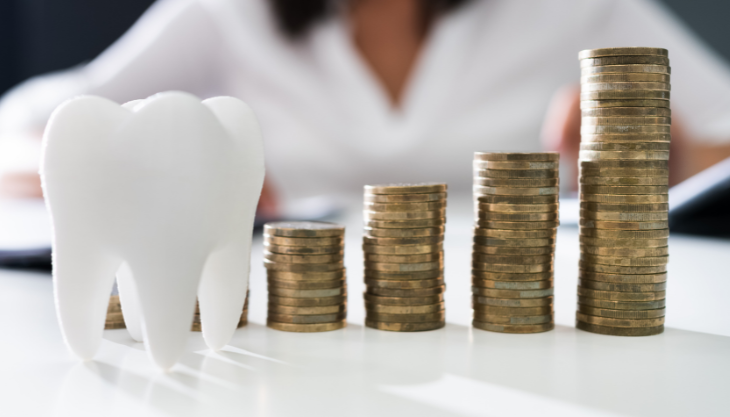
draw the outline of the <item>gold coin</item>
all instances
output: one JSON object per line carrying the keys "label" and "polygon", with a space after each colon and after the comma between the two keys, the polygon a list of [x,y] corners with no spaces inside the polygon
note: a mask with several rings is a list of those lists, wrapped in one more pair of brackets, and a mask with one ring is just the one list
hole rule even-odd
{"label": "gold coin", "polygon": [[364,273],[366,279],[378,279],[400,281],[420,280],[429,279],[443,279],[443,270],[434,270],[418,272],[394,273],[390,273],[370,270],[366,269]]}
{"label": "gold coin", "polygon": [[671,91],[671,84],[664,82],[585,82],[581,84],[581,92],[606,91],[632,91],[641,90],[645,91],[650,90],[667,91]]}
{"label": "gold coin", "polygon": [[323,237],[343,237],[345,232],[345,227],[334,223],[320,222],[296,221],[298,222],[272,222],[264,225],[264,233],[273,236],[306,238]]}
{"label": "gold coin", "polygon": [[472,296],[472,303],[475,309],[484,306],[509,307],[514,308],[521,307],[519,308],[544,307],[551,307],[553,304],[553,296],[538,298],[523,299],[517,298],[498,298],[488,297]]}
{"label": "gold coin", "polygon": [[553,282],[552,280],[520,282],[499,281],[480,279],[472,279],[472,283],[474,287],[495,289],[514,290],[530,290],[547,289],[553,287]]}
{"label": "gold coin", "polygon": [[[580,112],[583,117],[636,117],[640,116],[657,117],[671,117],[671,109],[664,107],[609,107],[605,108],[597,108],[585,109]],[[603,75],[593,75],[588,77],[640,76],[647,76],[651,77],[655,76],[662,77],[669,77],[669,75],[663,74],[605,74]]]}
{"label": "gold coin", "polygon": [[435,313],[415,314],[388,314],[368,312],[367,319],[377,322],[404,323],[413,323],[436,322],[445,320],[445,312],[444,310]]}
{"label": "gold coin", "polygon": [[611,117],[595,117],[583,116],[581,119],[581,125],[584,126],[590,125],[609,126],[626,126],[649,125],[671,125],[671,117],[639,116],[630,117],[630,116],[619,117],[615,116]]}
{"label": "gold coin", "polygon": [[581,177],[580,180],[581,185],[595,185],[618,186],[668,186],[668,176],[662,176],[660,177]]}
{"label": "gold coin", "polygon": [[608,144],[613,143],[623,143],[627,144],[638,143],[646,143],[669,144],[671,141],[671,133],[629,133],[615,134],[581,134],[581,144],[595,144],[604,143]]}
{"label": "gold coin", "polygon": [[588,228],[623,230],[645,230],[668,229],[668,221],[650,222],[628,222],[608,221],[604,221],[585,219],[580,219],[580,226]]}
{"label": "gold coin", "polygon": [[393,212],[416,211],[425,211],[442,210],[446,208],[446,201],[438,201],[436,202],[412,203],[374,203],[364,202],[364,210],[368,211],[383,212]]}
{"label": "gold coin", "polygon": [[314,246],[310,247],[304,246],[283,246],[271,244],[267,242],[264,242],[264,249],[270,253],[286,255],[343,255],[343,246],[339,245],[327,246]]}
{"label": "gold coin", "polygon": [[346,274],[344,269],[335,271],[315,272],[297,272],[285,271],[267,270],[267,275],[268,279],[279,280],[302,281],[306,281],[310,282],[315,281],[327,281],[340,279],[344,279]]}
{"label": "gold coin", "polygon": [[633,98],[631,99],[593,99],[591,100],[581,99],[580,104],[581,110],[587,109],[598,108],[627,107],[645,107],[670,108],[670,100],[660,99]]}
{"label": "gold coin", "polygon": [[425,314],[443,312],[445,303],[441,302],[429,305],[384,305],[365,301],[365,307],[368,314],[372,313],[385,314]]}
{"label": "gold coin", "polygon": [[513,195],[506,196],[504,195],[484,195],[475,193],[480,204],[484,203],[489,204],[515,204],[519,205],[532,204],[558,204],[558,195],[527,196]]}
{"label": "gold coin", "polygon": [[343,287],[346,283],[345,279],[340,279],[321,281],[306,281],[284,280],[268,279],[268,285],[271,286],[285,289],[300,290],[308,290],[331,289]]}
{"label": "gold coin", "polygon": [[320,289],[305,289],[307,290],[296,289],[280,288],[269,285],[268,288],[268,294],[281,297],[298,298],[322,298],[340,296],[347,296],[347,291],[346,286],[336,287],[338,288]]}
{"label": "gold coin", "polygon": [[557,221],[528,221],[516,222],[496,221],[480,220],[476,223],[480,228],[512,230],[529,230],[552,229],[556,229],[559,224]]}
{"label": "gold coin", "polygon": [[555,242],[555,238],[503,238],[505,239],[492,238],[481,236],[475,236],[472,241],[478,245],[521,248],[528,247],[539,247],[554,246]]}
{"label": "gold coin", "polygon": [[474,162],[474,175],[479,177],[501,179],[550,179],[559,177],[559,170],[555,169],[531,170],[508,170],[488,169],[481,163]]}
{"label": "gold coin", "polygon": [[483,195],[507,195],[532,196],[553,195],[557,195],[559,192],[559,187],[526,188],[498,187],[482,186],[477,185],[473,186],[473,192]]}
{"label": "gold coin", "polygon": [[477,280],[511,281],[538,281],[551,280],[553,276],[552,272],[526,273],[506,273],[472,270],[472,279]]}
{"label": "gold coin", "polygon": [[618,336],[647,336],[661,334],[664,330],[664,325],[653,327],[632,328],[622,327],[613,327],[596,325],[578,321],[576,323],[576,328],[586,331],[599,334]]}
{"label": "gold coin", "polygon": [[559,167],[559,161],[545,162],[521,161],[477,161],[473,164],[475,169],[498,170],[557,170]]}
{"label": "gold coin", "polygon": [[438,253],[443,251],[443,244],[437,244],[435,245],[422,245],[400,246],[388,246],[366,245],[362,245],[363,250],[366,255],[369,254],[390,255],[403,256],[410,255],[431,254]]}
{"label": "gold coin", "polygon": [[614,301],[634,301],[638,302],[662,300],[666,298],[666,291],[646,292],[626,292],[602,291],[589,289],[578,286],[578,295],[581,297],[586,297]]}
{"label": "gold coin", "polygon": [[638,213],[666,213],[668,209],[668,203],[642,204],[604,204],[598,203],[580,202],[580,210],[587,210],[597,212],[615,212]]}
{"label": "gold coin", "polygon": [[394,245],[437,245],[443,243],[443,235],[439,236],[416,237],[410,238],[391,238],[377,237],[363,236],[363,245],[381,245],[385,246]]}
{"label": "gold coin", "polygon": [[480,220],[489,221],[525,222],[540,222],[551,221],[556,222],[558,219],[558,212],[548,213],[511,213],[491,212],[481,211],[477,214]]}
{"label": "gold coin", "polygon": [[409,332],[435,330],[445,327],[445,321],[425,322],[420,322],[416,323],[412,322],[408,323],[380,322],[368,319],[366,319],[364,324],[368,327],[380,330],[403,332]]}
{"label": "gold coin", "polygon": [[642,83],[649,82],[670,84],[671,80],[671,76],[669,74],[649,73],[608,73],[606,74],[595,74],[582,76],[580,79],[581,84],[600,83]]}
{"label": "gold coin", "polygon": [[421,219],[398,221],[370,220],[365,220],[366,229],[370,228],[391,229],[401,229],[416,228],[437,227],[445,225],[445,218],[436,218],[432,219]]}
{"label": "gold coin", "polygon": [[621,134],[628,133],[626,134],[639,133],[671,133],[671,125],[644,125],[634,126],[630,125],[620,126],[616,126],[612,125],[608,126],[604,125],[582,125],[580,130],[581,134],[595,135],[602,134]]}
{"label": "gold coin", "polygon": [[648,169],[668,169],[669,167],[668,161],[664,160],[608,160],[602,161],[580,161],[579,166],[585,169],[621,168]]}
{"label": "gold coin", "polygon": [[642,257],[638,257],[638,255],[620,256],[604,256],[581,253],[581,259],[589,262],[608,265],[625,266],[653,266],[666,265],[669,260],[669,256],[656,256],[652,257],[648,256]]}
{"label": "gold coin", "polygon": [[439,261],[443,261],[443,252],[413,255],[392,255],[370,254],[365,253],[365,260],[371,262],[398,263],[418,263]]}
{"label": "gold coin", "polygon": [[347,309],[346,303],[328,306],[301,307],[280,305],[269,303],[268,306],[268,314],[295,315],[312,315],[341,314],[346,313]]}
{"label": "gold coin", "polygon": [[367,279],[363,280],[368,287],[374,287],[394,289],[411,289],[430,288],[442,286],[444,285],[444,280],[442,279],[433,279],[417,280],[405,281],[389,280]]}
{"label": "gold coin", "polygon": [[[555,229],[535,230],[508,230],[500,229],[480,228],[478,227],[473,229],[475,236],[489,237],[503,239],[538,239],[553,238],[557,235]],[[539,246],[545,246],[544,244]]]}
{"label": "gold coin", "polygon": [[582,219],[593,220],[597,220],[617,222],[627,221],[628,222],[645,222],[668,221],[668,212],[633,213],[629,212],[628,213],[622,212],[598,212],[587,210],[580,210],[580,215]]}
{"label": "gold coin", "polygon": [[631,195],[664,194],[668,193],[668,186],[610,186],[588,185],[583,185],[581,188],[582,192],[593,194],[608,194]]}
{"label": "gold coin", "polygon": [[612,54],[612,56],[586,57],[580,59],[580,64],[581,68],[588,67],[615,65],[633,65],[637,64],[646,65],[654,65],[669,66],[669,59],[666,54],[656,55],[640,55],[636,54],[628,55],[621,54],[621,55]]}
{"label": "gold coin", "polygon": [[396,289],[376,287],[368,287],[366,291],[367,294],[385,297],[426,297],[443,294],[445,291],[445,286],[444,285],[436,287],[413,289]]}
{"label": "gold coin", "polygon": [[579,170],[581,178],[592,177],[662,177],[666,178],[669,173],[667,169],[645,169],[623,168],[611,168],[593,169],[588,168]]}
{"label": "gold coin", "polygon": [[579,155],[580,160],[609,160],[613,159],[630,160],[669,160],[669,151],[602,151],[580,150]]}
{"label": "gold coin", "polygon": [[576,315],[576,319],[581,322],[597,325],[612,327],[639,328],[655,327],[664,324],[664,317],[645,319],[622,319],[601,317],[588,315],[577,311]]}
{"label": "gold coin", "polygon": [[480,203],[478,207],[480,212],[490,212],[513,213],[556,213],[559,208],[559,204],[496,204]]}
{"label": "gold coin", "polygon": [[474,177],[474,185],[484,186],[499,187],[531,188],[550,187],[555,187],[559,186],[559,178],[524,178],[520,179],[490,178],[485,178],[476,176],[478,177]]}
{"label": "gold coin", "polygon": [[506,316],[501,316],[490,314],[480,314],[475,311],[473,315],[473,319],[478,322],[495,324],[514,325],[531,325],[549,323],[553,323],[553,318],[552,314],[536,316],[520,316],[516,317]]}
{"label": "gold coin", "polygon": [[380,203],[400,203],[423,202],[445,201],[447,197],[447,193],[433,193],[429,194],[365,194],[364,197],[365,202]]}
{"label": "gold coin", "polygon": [[304,298],[282,297],[270,294],[268,298],[269,304],[276,304],[285,306],[304,307],[309,307],[330,306],[345,303],[348,297],[344,296],[322,297],[316,298]]}
{"label": "gold coin", "polygon": [[511,256],[524,255],[524,256],[547,255],[552,255],[555,250],[554,246],[534,247],[513,247],[491,246],[486,246],[475,244],[472,247],[474,254],[483,254],[492,255]]}
{"label": "gold coin", "polygon": [[600,308],[604,308],[618,310],[653,310],[659,308],[664,308],[666,300],[664,299],[652,301],[638,302],[613,301],[609,300],[597,299],[590,297],[578,296],[578,303],[584,305]]}
{"label": "gold coin", "polygon": [[650,310],[631,311],[629,310],[615,310],[599,308],[578,304],[577,306],[578,312],[593,316],[602,317],[621,319],[646,319],[664,317],[666,312],[665,308]]}
{"label": "gold coin", "polygon": [[328,323],[301,324],[287,323],[279,323],[267,320],[267,326],[276,330],[294,332],[321,332],[337,330],[346,327],[346,321],[344,320],[338,322]]}
{"label": "gold coin", "polygon": [[592,74],[617,73],[650,73],[671,74],[671,68],[667,65],[639,64],[627,64],[625,65],[615,65],[595,66],[581,67],[581,75],[584,76]]}
{"label": "gold coin", "polygon": [[668,57],[668,50],[663,48],[641,47],[612,47],[610,48],[603,48],[583,50],[578,53],[579,60],[596,57],[613,56],[651,55],[662,56]]}
{"label": "gold coin", "polygon": [[433,210],[431,211],[417,211],[395,212],[387,212],[365,211],[363,214],[366,221],[371,220],[398,221],[402,221],[424,219],[445,219],[445,210]]}
{"label": "gold coin", "polygon": [[553,312],[552,305],[537,307],[503,307],[487,306],[476,304],[474,307],[475,314],[483,315],[506,316],[524,317],[526,316],[551,315]]}
{"label": "gold coin", "polygon": [[542,264],[552,262],[554,256],[550,255],[540,255],[530,256],[522,255],[516,256],[494,255],[489,255],[477,253],[474,253],[472,258],[474,262],[478,262],[502,264]]}
{"label": "gold coin", "polygon": [[522,334],[533,333],[537,333],[549,331],[554,329],[554,322],[539,324],[522,324],[516,325],[487,323],[474,320],[471,324],[476,328],[493,332],[512,333]]}
{"label": "gold coin", "polygon": [[264,258],[273,262],[277,262],[299,264],[311,264],[334,263],[339,263],[343,262],[343,255],[339,254],[311,255],[294,255],[278,254],[264,251]]}
{"label": "gold coin", "polygon": [[417,272],[443,269],[443,261],[439,260],[440,261],[415,263],[391,263],[373,262],[365,261],[365,267],[370,270],[393,273],[394,272]]}
{"label": "gold coin", "polygon": [[585,288],[602,291],[629,292],[647,292],[666,291],[666,282],[651,284],[636,284],[610,283],[580,279],[578,284]]}
{"label": "gold coin", "polygon": [[611,230],[601,229],[581,228],[579,233],[583,236],[606,239],[657,239],[669,237],[669,229],[645,230]]}
{"label": "gold coin", "polygon": [[297,238],[273,236],[265,233],[264,236],[264,242],[272,245],[285,246],[311,247],[316,246],[341,246],[345,243],[342,237],[311,238]]}
{"label": "gold coin", "polygon": [[371,185],[365,185],[364,188],[365,193],[372,194],[421,194],[444,193],[447,191],[447,185],[444,183],[395,183],[393,184]]}
{"label": "gold coin", "polygon": [[557,152],[474,152],[474,160],[485,161],[531,161],[535,162],[550,161],[559,161],[561,155]]}
{"label": "gold coin", "polygon": [[480,271],[512,273],[530,273],[547,272],[553,270],[553,264],[551,263],[529,265],[509,264],[496,264],[488,263],[472,262],[472,269]]}
{"label": "gold coin", "polygon": [[622,257],[628,257],[632,256],[637,257],[655,257],[668,255],[668,246],[649,248],[612,248],[600,247],[585,245],[581,245],[581,251],[588,254],[605,256]]}
{"label": "gold coin", "polygon": [[123,322],[106,322],[105,325],[104,329],[107,330],[121,329],[126,328],[126,324]]}
{"label": "gold coin", "polygon": [[587,245],[614,248],[645,248],[662,247],[668,245],[668,238],[656,239],[640,239],[638,240],[634,238],[628,239],[606,239],[594,238],[583,236],[579,236],[580,244]]}
{"label": "gold coin", "polygon": [[309,324],[318,323],[328,323],[339,322],[346,319],[346,313],[319,315],[293,315],[273,314],[269,313],[267,317],[267,321],[279,323]]}
{"label": "gold coin", "polygon": [[541,298],[553,296],[553,288],[534,290],[506,290],[472,287],[472,293],[477,296],[485,297],[504,298]]}
{"label": "gold coin", "polygon": [[580,200],[584,202],[591,202],[613,204],[645,204],[664,203],[668,202],[668,195],[664,194],[644,195],[616,195],[594,194],[586,194],[580,193]]}
{"label": "gold coin", "polygon": [[266,269],[276,271],[299,272],[325,272],[336,271],[344,268],[343,262],[315,264],[298,264],[274,262],[264,258],[264,265]]}
{"label": "gold coin", "polygon": [[444,235],[445,229],[442,225],[441,227],[423,228],[399,229],[382,229],[367,227],[363,228],[367,236],[372,237],[410,238],[418,237],[439,236]]}
{"label": "gold coin", "polygon": [[663,273],[667,271],[666,265],[654,266],[620,266],[596,264],[580,260],[579,263],[580,268],[587,271],[592,271],[611,274],[642,274],[640,275],[648,274]]}
{"label": "gold coin", "polygon": [[669,91],[659,90],[629,90],[627,91],[603,91],[581,92],[580,97],[580,101],[609,100],[664,100],[669,101],[671,94]]}
{"label": "gold coin", "polygon": [[428,296],[408,297],[403,296],[397,297],[389,296],[391,297],[384,296],[380,296],[364,293],[364,299],[367,304],[372,304],[392,306],[418,306],[439,304],[443,302],[443,294],[432,295]]}

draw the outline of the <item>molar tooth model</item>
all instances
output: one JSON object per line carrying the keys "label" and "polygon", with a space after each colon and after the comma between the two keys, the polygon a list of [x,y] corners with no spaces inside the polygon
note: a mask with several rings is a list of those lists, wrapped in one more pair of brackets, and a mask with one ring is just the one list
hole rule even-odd
{"label": "molar tooth model", "polygon": [[170,369],[183,353],[198,295],[205,342],[211,349],[218,350],[230,340],[240,317],[248,284],[253,221],[264,178],[264,155],[261,134],[255,116],[247,105],[236,98],[218,97],[202,101],[187,93],[169,92],[121,105],[100,97],[86,96],[69,100],[55,110],[45,131],[41,172],[44,193],[53,224],[53,271],[56,306],[63,334],[68,347],[83,360],[94,357],[102,337],[109,294],[117,275],[123,314],[132,338],[145,343],[153,361],[163,369]]}

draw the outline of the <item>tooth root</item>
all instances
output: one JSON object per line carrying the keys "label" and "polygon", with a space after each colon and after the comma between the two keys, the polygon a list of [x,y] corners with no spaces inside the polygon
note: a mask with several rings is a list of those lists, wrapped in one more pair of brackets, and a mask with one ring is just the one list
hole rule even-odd
{"label": "tooth root", "polygon": [[211,254],[206,264],[201,281],[198,295],[203,335],[205,341],[209,348],[216,350],[222,349],[230,340],[237,326],[244,303],[247,288],[250,263],[250,244],[242,243],[238,245],[232,245]]}
{"label": "tooth root", "polygon": [[143,337],[149,352],[154,362],[163,369],[170,369],[183,353],[193,317],[197,290],[205,259],[188,253],[179,253],[174,256],[166,254],[151,257],[144,260],[129,260],[139,299],[143,318]]}
{"label": "tooth root", "polygon": [[116,275],[120,301],[124,320],[127,329],[130,335],[135,341],[140,342],[144,341],[142,327],[142,314],[137,289],[131,269],[125,261],[120,267]]}
{"label": "tooth root", "polygon": [[87,247],[60,238],[56,233],[53,257],[53,272],[57,311],[62,332],[71,351],[82,359],[91,359],[98,349],[102,337],[110,293],[113,287],[115,271],[120,261],[100,253],[92,247]]}

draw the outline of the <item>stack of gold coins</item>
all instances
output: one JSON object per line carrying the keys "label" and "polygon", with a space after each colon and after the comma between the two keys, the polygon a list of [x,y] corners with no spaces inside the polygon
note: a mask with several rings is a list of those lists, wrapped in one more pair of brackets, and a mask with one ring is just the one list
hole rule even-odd
{"label": "stack of gold coins", "polygon": [[664,323],[668,252],[668,164],[670,144],[670,69],[667,49],[630,47],[587,50],[579,52],[582,72],[581,85],[582,135],[580,157],[580,242],[581,252],[578,294],[577,327],[587,331],[610,335],[639,336],[663,333]]}
{"label": "stack of gold coins", "polygon": [[347,298],[345,269],[343,264],[345,227],[337,224],[320,222],[275,222],[266,224],[264,228],[264,264],[267,270],[268,286],[268,310],[267,325],[273,329],[296,332],[321,332],[345,328]]}
{"label": "stack of gold coins", "polygon": [[[248,302],[249,298],[250,290],[247,292],[242,312],[237,327],[238,328],[245,326],[248,322],[247,318],[248,314]],[[200,317],[199,303],[196,300],[196,306],[191,330],[199,332],[202,331],[202,325]]]}
{"label": "stack of gold coins", "polygon": [[558,153],[518,153],[476,152],[474,156],[474,194],[477,201],[477,222],[474,232],[472,267],[473,315],[473,327],[485,330],[508,333],[536,333],[554,329],[553,304],[553,263],[556,232],[558,226],[559,158]]}
{"label": "stack of gold coins", "polygon": [[363,239],[366,291],[364,295],[366,311],[366,326],[382,330],[405,332],[432,330],[445,326],[444,294],[445,288],[443,270],[443,246],[447,185],[440,183],[411,184],[366,185],[364,196],[364,213],[365,231]]}
{"label": "stack of gold coins", "polygon": [[120,301],[118,295],[111,295],[108,306],[106,319],[105,324],[105,329],[118,329],[125,328],[126,326],[123,318]]}

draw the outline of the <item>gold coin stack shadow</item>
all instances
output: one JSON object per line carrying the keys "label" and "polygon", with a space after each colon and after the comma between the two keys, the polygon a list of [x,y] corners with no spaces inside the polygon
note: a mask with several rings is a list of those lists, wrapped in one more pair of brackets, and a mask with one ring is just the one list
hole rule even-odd
{"label": "gold coin stack shadow", "polygon": [[472,264],[473,326],[484,330],[507,333],[536,333],[554,329],[553,302],[553,267],[556,233],[559,222],[559,153],[533,153],[475,152],[474,157],[474,196],[477,203],[477,221],[474,230]]}
{"label": "gold coin stack shadow", "polygon": [[447,185],[440,183],[415,184],[365,185],[364,190],[364,221],[365,225],[363,241],[364,259],[366,326],[381,330],[408,332],[432,330],[441,328],[445,326],[443,245],[446,217],[445,218]]}
{"label": "gold coin stack shadow", "polygon": [[122,313],[120,301],[118,295],[111,295],[109,301],[106,318],[105,325],[106,330],[126,328]]}
{"label": "gold coin stack shadow", "polygon": [[340,329],[346,327],[347,299],[346,272],[343,262],[345,227],[337,224],[321,222],[274,222],[264,225],[264,265],[267,270],[268,290],[268,307],[267,326],[277,330],[296,332],[322,332]]}
{"label": "gold coin stack shadow", "polygon": [[[250,292],[250,290],[247,292],[241,316],[238,323],[237,328],[240,328],[244,326],[248,323],[248,303]],[[202,325],[200,315],[199,303],[196,300],[196,306],[191,331],[202,332]]]}
{"label": "gold coin stack shadow", "polygon": [[582,126],[579,164],[580,170],[580,260],[576,326],[580,329],[596,333],[625,336],[642,336],[663,333],[664,325],[668,253],[668,164],[670,144],[671,111],[669,107],[670,89],[670,69],[667,49],[630,47],[586,50],[580,52]]}

